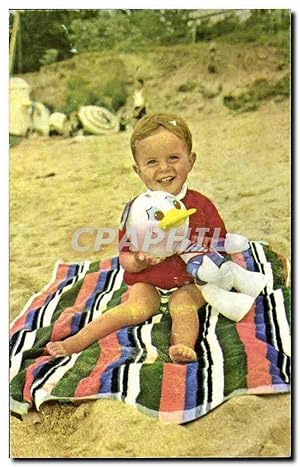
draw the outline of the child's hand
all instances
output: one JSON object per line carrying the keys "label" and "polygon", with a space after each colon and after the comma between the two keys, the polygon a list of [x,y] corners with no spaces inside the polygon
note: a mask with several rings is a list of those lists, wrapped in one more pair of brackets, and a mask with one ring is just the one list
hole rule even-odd
{"label": "child's hand", "polygon": [[156,265],[162,262],[166,258],[158,257],[153,257],[150,255],[144,252],[134,252],[133,254],[136,261],[143,269],[146,269],[147,267]]}

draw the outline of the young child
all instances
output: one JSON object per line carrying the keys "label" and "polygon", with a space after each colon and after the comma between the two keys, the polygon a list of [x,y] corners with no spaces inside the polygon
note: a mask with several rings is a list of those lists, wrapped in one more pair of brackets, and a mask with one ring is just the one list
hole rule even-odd
{"label": "young child", "polygon": [[136,83],[136,86],[134,90],[133,97],[133,126],[144,116],[147,114],[146,105],[144,94],[144,83],[143,79],[138,79]]}
{"label": "young child", "polygon": [[[108,311],[90,323],[75,335],[60,342],[51,342],[46,345],[49,354],[55,356],[76,353],[86,348],[94,342],[123,327],[141,323],[149,319],[158,311],[160,303],[160,289],[166,289],[170,292],[169,309],[172,320],[171,338],[169,352],[171,360],[176,363],[196,361],[195,345],[199,330],[198,310],[205,302],[199,289],[195,286],[193,277],[186,272],[186,263],[177,255],[166,258],[154,258],[145,252],[132,252],[128,246],[120,250],[120,263],[125,270],[124,280],[130,286],[128,300]],[[186,208],[196,208],[197,212],[189,220],[192,241],[197,239],[197,228],[206,228],[207,234],[206,241],[208,245],[215,228],[219,229],[220,237],[225,238],[226,232],[224,224],[212,202],[202,194],[187,188],[186,182],[189,173],[192,169],[197,156],[192,150],[192,136],[188,127],[184,120],[172,114],[153,114],[142,118],[135,127],[131,137],[131,148],[134,159],[134,170],[148,189],[164,191],[174,195],[185,204]],[[70,307],[70,312],[74,313],[74,307]],[[120,238],[125,233],[121,229]]]}

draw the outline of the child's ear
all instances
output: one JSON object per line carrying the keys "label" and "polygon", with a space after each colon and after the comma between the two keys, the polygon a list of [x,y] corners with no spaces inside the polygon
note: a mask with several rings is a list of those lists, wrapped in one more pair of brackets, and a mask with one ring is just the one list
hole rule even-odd
{"label": "child's ear", "polygon": [[133,165],[132,167],[134,171],[135,171],[138,176],[140,176],[140,170],[138,166],[137,165]]}
{"label": "child's ear", "polygon": [[197,155],[196,157],[196,153],[192,152],[191,152],[189,156],[190,167],[190,171],[192,169],[195,162]]}

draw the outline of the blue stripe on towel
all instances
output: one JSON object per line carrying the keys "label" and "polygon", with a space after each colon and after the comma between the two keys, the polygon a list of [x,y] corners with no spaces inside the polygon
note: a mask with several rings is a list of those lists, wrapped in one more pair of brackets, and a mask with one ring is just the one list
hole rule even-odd
{"label": "blue stripe on towel", "polygon": [[112,380],[113,372],[114,368],[119,367],[124,364],[128,363],[128,359],[132,356],[134,349],[132,349],[130,341],[128,335],[128,328],[124,328],[116,332],[118,338],[121,349],[121,353],[120,358],[110,364],[106,369],[104,373],[100,378],[100,386],[99,393],[112,393]]}
{"label": "blue stripe on towel", "polygon": [[265,311],[264,304],[264,296],[260,296],[256,298],[255,305],[255,318],[256,332],[256,336],[264,342],[267,342],[266,333],[266,327],[264,315]]}
{"label": "blue stripe on towel", "polygon": [[94,303],[96,294],[102,292],[104,288],[104,286],[106,282],[108,272],[106,271],[104,271],[99,274],[96,285],[92,293],[91,294],[90,298],[86,301],[85,306],[86,309],[90,309]]}
{"label": "blue stripe on towel", "polygon": [[267,353],[266,357],[270,362],[270,369],[269,369],[272,380],[273,385],[285,383],[282,378],[278,364],[279,353],[273,346],[268,343],[267,338],[266,331],[265,314],[264,301],[264,297],[260,296],[256,298],[255,314],[256,336],[258,338],[267,344]]}
{"label": "blue stripe on towel", "polygon": [[82,313],[80,312],[78,313],[74,313],[72,317],[71,324],[71,334],[73,335],[77,333],[79,331],[80,327],[80,323],[82,315]]}
{"label": "blue stripe on towel", "polygon": [[41,308],[36,308],[38,309],[33,309],[28,312],[26,316],[26,320],[25,322],[24,329],[32,329],[32,324],[35,317],[36,312]]}
{"label": "blue stripe on towel", "polygon": [[286,382],[282,379],[280,370],[278,367],[278,363],[279,353],[275,348],[270,345],[268,345],[268,349],[267,356],[271,363],[270,368],[270,372],[272,379],[272,385],[285,383]]}
{"label": "blue stripe on towel", "polygon": [[66,279],[69,279],[74,277],[77,273],[78,269],[78,265],[76,264],[71,264],[69,267]]}
{"label": "blue stripe on towel", "polygon": [[119,258],[116,256],[117,257],[113,257],[112,260],[112,269],[119,269]]}
{"label": "blue stripe on towel", "polygon": [[250,250],[245,250],[247,251],[242,252],[248,270],[254,272],[256,271],[255,266],[255,264],[252,256],[249,251]]}
{"label": "blue stripe on towel", "polygon": [[198,371],[198,363],[194,362],[192,363],[187,364],[186,379],[185,405],[184,409],[187,410],[195,408],[197,404],[197,393],[198,381],[197,377]]}

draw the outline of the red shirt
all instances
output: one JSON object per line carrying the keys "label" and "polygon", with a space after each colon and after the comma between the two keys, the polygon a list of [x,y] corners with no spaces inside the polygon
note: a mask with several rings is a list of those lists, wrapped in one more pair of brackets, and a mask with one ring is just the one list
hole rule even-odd
{"label": "red shirt", "polygon": [[[186,272],[186,264],[178,255],[174,255],[165,259],[162,263],[148,268],[142,271],[137,273],[125,271],[124,276],[124,280],[129,286],[139,282],[148,283],[164,289],[170,289],[176,287],[180,287],[194,282],[193,277]],[[190,239],[195,242],[197,238],[196,228],[208,228],[209,230],[205,235],[205,244],[209,244],[209,239],[213,237],[215,227],[220,229],[220,237],[225,238],[226,232],[225,226],[216,208],[210,200],[200,193],[193,190],[187,190],[185,197],[181,200],[187,209],[196,208],[197,212],[189,217],[189,226],[191,229],[191,234]],[[125,233],[126,229],[126,224],[119,231],[119,242]],[[130,251],[129,247],[125,247],[120,251]]]}

